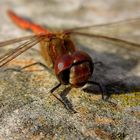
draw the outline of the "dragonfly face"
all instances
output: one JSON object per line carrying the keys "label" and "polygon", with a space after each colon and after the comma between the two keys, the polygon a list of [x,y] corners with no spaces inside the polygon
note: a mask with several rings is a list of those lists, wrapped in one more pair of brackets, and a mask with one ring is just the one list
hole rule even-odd
{"label": "dragonfly face", "polygon": [[65,85],[69,84],[73,86],[74,87],[80,87],[86,84],[88,80],[91,76],[93,72],[93,65],[92,60],[90,56],[84,52],[80,51],[75,51],[74,53],[70,54],[66,54],[62,56],[61,56],[56,60],[55,67],[55,72],[56,76],[60,82],[61,84],[65,84]]}

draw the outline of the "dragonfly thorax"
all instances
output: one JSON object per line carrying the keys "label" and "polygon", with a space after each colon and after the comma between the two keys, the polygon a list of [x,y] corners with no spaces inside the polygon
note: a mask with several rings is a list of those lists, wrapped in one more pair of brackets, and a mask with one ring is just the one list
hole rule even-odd
{"label": "dragonfly thorax", "polygon": [[70,38],[66,37],[62,38],[60,38],[56,36],[56,37],[51,38],[49,41],[44,41],[44,39],[41,43],[41,51],[42,55],[46,61],[48,67],[50,68],[54,68],[55,61],[56,61],[58,57],[63,56],[65,54],[69,54],[74,52],[75,51],[75,47],[73,43]]}

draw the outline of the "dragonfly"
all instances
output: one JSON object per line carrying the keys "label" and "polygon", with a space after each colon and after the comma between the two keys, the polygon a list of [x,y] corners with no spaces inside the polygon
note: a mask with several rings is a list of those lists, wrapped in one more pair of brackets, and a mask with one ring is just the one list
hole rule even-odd
{"label": "dragonfly", "polygon": [[[130,20],[126,20],[107,24],[95,25],[74,28],[56,32],[52,32],[46,28],[33,22],[26,19],[20,16],[11,10],[8,10],[8,14],[12,21],[18,26],[23,29],[32,31],[35,34],[26,36],[8,40],[1,42],[0,43],[0,47],[2,47],[13,44],[18,43],[22,43],[15,48],[9,51],[0,57],[0,67],[4,66],[11,61],[37,44],[39,43],[40,45],[40,51],[42,56],[46,63],[46,64],[39,62],[34,63],[21,68],[20,70],[27,69],[25,68],[30,67],[34,65],[39,65],[43,67],[55,75],[58,80],[59,83],[50,90],[50,91],[58,100],[64,104],[58,97],[53,94],[53,93],[56,89],[62,85],[70,85],[71,87],[75,87],[77,88],[82,87],[86,84],[92,84],[98,86],[100,90],[102,95],[102,99],[105,100],[105,94],[101,84],[95,81],[89,80],[92,76],[96,62],[93,62],[93,61],[90,55],[84,51],[81,51],[77,49],[71,37],[72,36],[87,37],[93,39],[93,38],[101,40],[106,40],[109,42],[120,45],[121,43],[121,46],[125,47],[131,51],[136,50],[140,50],[140,44],[129,41],[122,39],[101,34],[97,32],[96,34],[96,28],[104,30],[104,27],[112,25],[116,25],[121,24],[123,25],[127,23],[127,24],[136,23],[140,21],[140,19],[138,18]],[[91,28],[95,29],[93,34],[89,32]]]}

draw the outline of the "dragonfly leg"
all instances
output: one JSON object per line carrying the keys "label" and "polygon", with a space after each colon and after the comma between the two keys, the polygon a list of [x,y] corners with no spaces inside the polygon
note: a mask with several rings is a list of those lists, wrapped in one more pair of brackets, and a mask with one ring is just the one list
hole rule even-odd
{"label": "dragonfly leg", "polygon": [[55,90],[61,86],[61,83],[58,84],[50,90],[50,93],[58,100],[65,106],[65,103],[59,98],[54,94],[53,93]]}
{"label": "dragonfly leg", "polygon": [[20,72],[25,69],[31,67],[35,65],[38,65],[44,68],[51,73],[50,69],[44,64],[40,62],[37,62],[33,63],[18,69],[14,68],[9,68],[4,71],[11,70],[15,71]]}
{"label": "dragonfly leg", "polygon": [[99,64],[100,65],[104,65],[104,63],[100,61],[97,61],[92,63],[94,65],[92,66],[97,65]]}
{"label": "dragonfly leg", "polygon": [[101,84],[97,82],[93,81],[89,81],[86,83],[92,84],[98,86],[102,94],[102,99],[105,100],[106,100],[105,96],[105,92]]}
{"label": "dragonfly leg", "polygon": [[[50,90],[51,93],[57,100],[61,102],[63,106],[66,108],[68,111],[72,113],[78,113],[73,109],[72,105],[69,100],[66,98],[66,96],[67,95],[70,89],[72,89],[70,88],[68,89],[67,92],[65,88],[64,92],[61,93],[61,95],[60,95],[61,99],[54,94],[53,93],[55,90],[61,86],[61,83],[58,84]],[[66,91],[66,92],[65,92]],[[65,95],[64,95],[65,94]]]}
{"label": "dragonfly leg", "polygon": [[61,83],[58,84],[50,90],[50,93],[52,93],[58,88],[61,86]]}
{"label": "dragonfly leg", "polygon": [[69,110],[69,111],[73,113],[77,113],[77,111],[75,111],[73,106],[71,102],[68,100],[67,96],[72,87],[71,86],[66,88],[65,88],[63,92],[61,92],[60,96],[62,100],[63,100],[65,104],[65,108]]}
{"label": "dragonfly leg", "polygon": [[45,70],[50,71],[50,69],[44,64],[40,62],[37,62],[33,63],[29,65],[22,67],[21,70],[28,68],[35,65],[38,65],[44,68]]}

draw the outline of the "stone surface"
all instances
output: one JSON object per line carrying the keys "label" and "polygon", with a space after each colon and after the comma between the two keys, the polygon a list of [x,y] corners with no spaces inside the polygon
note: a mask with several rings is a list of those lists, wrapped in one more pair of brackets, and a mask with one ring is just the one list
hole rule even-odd
{"label": "stone surface", "polygon": [[[38,47],[29,50],[13,61],[6,66],[0,69],[0,139],[5,140],[21,140],[62,139],[71,140],[82,139],[124,139],[128,140],[135,139],[140,139],[140,48],[134,47],[134,45],[127,45],[108,41],[104,39],[76,37],[74,40],[78,48],[87,52],[92,56],[94,62],[99,61],[103,62],[103,65],[95,65],[95,70],[92,79],[101,83],[109,96],[110,94],[109,102],[105,102],[101,100],[101,94],[98,88],[91,86],[85,87],[84,91],[80,88],[74,88],[70,91],[63,86],[54,92],[59,98],[59,94],[64,95],[69,91],[69,94],[64,98],[77,113],[70,112],[57,100],[48,92],[52,87],[57,84],[57,79],[52,75],[38,66],[33,67],[22,72],[4,71],[6,67],[18,68],[37,61],[43,61],[38,53]],[[119,21],[124,19],[140,17],[140,0],[108,0],[105,2],[100,0],[96,1],[88,0],[69,0],[65,1],[51,0],[42,0],[38,1],[26,0],[0,0],[0,26],[0,41],[26,35],[31,33],[21,30],[10,21],[6,13],[6,9],[13,9],[18,13],[33,20],[34,21],[52,29],[70,28],[96,24],[109,23],[113,21]],[[122,22],[118,24],[112,24],[105,26],[97,26],[81,31],[89,33],[93,33],[115,37],[136,43],[140,43],[140,19],[137,19],[130,22]],[[0,57],[11,48],[17,45],[11,45],[8,47],[0,48]]]}

